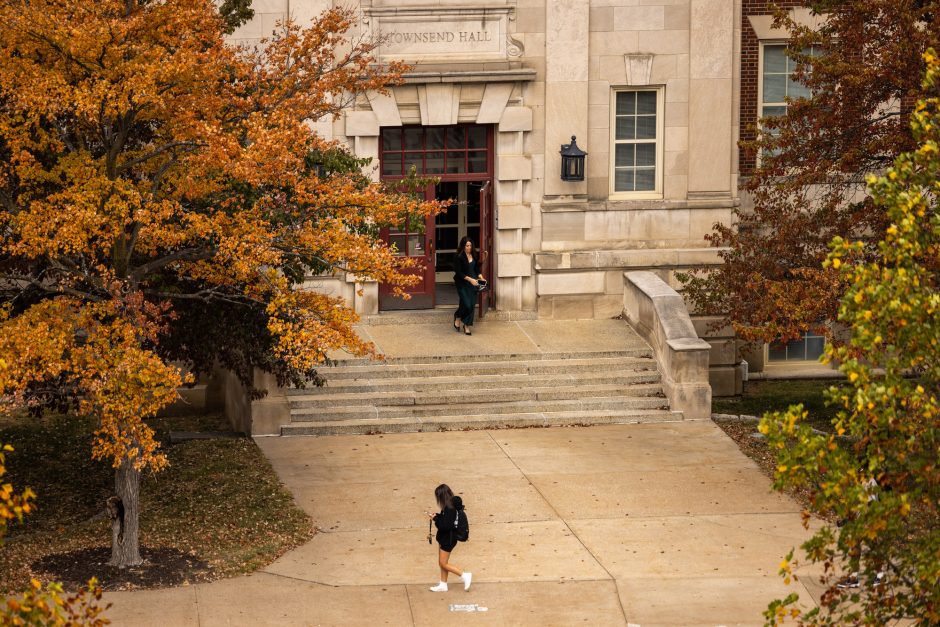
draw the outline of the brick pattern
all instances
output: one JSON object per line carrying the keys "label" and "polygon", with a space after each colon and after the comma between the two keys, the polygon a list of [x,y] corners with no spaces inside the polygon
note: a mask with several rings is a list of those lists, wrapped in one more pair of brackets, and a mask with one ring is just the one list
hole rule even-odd
{"label": "brick pattern", "polygon": [[[742,0],[741,80],[740,139],[745,142],[755,139],[754,126],[759,118],[758,105],[758,82],[760,77],[759,56],[760,43],[747,17],[751,15],[767,15],[773,13],[771,6],[775,5],[787,9],[805,5],[804,0]],[[740,171],[743,176],[750,175],[755,165],[755,157],[739,148]]]}

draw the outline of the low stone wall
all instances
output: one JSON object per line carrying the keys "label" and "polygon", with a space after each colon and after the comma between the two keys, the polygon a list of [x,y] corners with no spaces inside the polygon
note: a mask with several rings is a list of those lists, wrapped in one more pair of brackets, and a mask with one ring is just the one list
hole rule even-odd
{"label": "low stone wall", "polygon": [[256,389],[264,389],[268,392],[262,399],[252,400],[245,385],[231,371],[220,371],[224,393],[224,413],[233,429],[251,435],[280,435],[280,426],[290,422],[290,407],[285,389],[279,387],[274,376],[256,368],[254,376],[254,385]]}
{"label": "low stone wall", "polygon": [[696,419],[710,418],[712,389],[709,383],[709,357],[711,345],[698,337],[682,297],[655,274],[647,271],[624,273],[624,313],[634,328],[653,349],[656,355],[666,395],[673,410],[682,411],[687,418]]}

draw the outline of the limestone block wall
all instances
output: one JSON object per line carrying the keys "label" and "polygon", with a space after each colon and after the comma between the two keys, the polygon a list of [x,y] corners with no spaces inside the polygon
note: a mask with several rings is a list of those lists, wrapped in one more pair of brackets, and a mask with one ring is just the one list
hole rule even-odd
{"label": "limestone block wall", "polygon": [[[705,239],[716,222],[731,224],[733,209],[738,205],[736,145],[739,113],[740,0],[592,0],[588,2],[546,1],[548,51],[552,48],[552,22],[576,24],[558,39],[560,50],[574,46],[560,72],[573,82],[586,76],[586,103],[579,93],[560,104],[550,97],[546,101],[546,154],[553,153],[577,129],[579,145],[588,152],[585,183],[561,183],[555,163],[546,158],[544,198],[541,207],[541,249],[535,257],[539,316],[550,318],[594,318],[620,315],[624,296],[623,272],[649,270],[673,289],[681,291],[676,272],[719,264],[718,254]],[[611,186],[613,92],[634,89],[655,89],[662,102],[658,131],[660,179],[656,193],[617,194]],[[710,343],[711,381],[720,396],[741,389],[734,335],[693,316],[696,331]],[[586,29],[588,36],[574,43],[566,36]],[[549,64],[547,92],[551,95],[555,81]]]}

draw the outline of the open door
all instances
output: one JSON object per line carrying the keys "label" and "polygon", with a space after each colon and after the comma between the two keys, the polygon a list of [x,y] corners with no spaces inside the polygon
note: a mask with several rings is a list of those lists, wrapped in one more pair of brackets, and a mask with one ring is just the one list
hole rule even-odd
{"label": "open door", "polygon": [[482,267],[482,273],[490,285],[490,289],[478,296],[478,318],[483,319],[489,307],[495,306],[495,291],[496,283],[494,258],[493,225],[492,181],[486,181],[480,191],[480,240],[479,244]]}
{"label": "open door", "polygon": [[435,301],[434,226],[434,217],[419,216],[407,223],[396,227],[382,229],[380,235],[390,246],[396,249],[398,257],[417,261],[417,267],[406,270],[405,274],[419,276],[419,281],[414,285],[405,288],[405,292],[411,296],[408,300],[393,296],[391,287],[383,283],[379,285],[379,302],[381,310],[422,309],[434,308]]}

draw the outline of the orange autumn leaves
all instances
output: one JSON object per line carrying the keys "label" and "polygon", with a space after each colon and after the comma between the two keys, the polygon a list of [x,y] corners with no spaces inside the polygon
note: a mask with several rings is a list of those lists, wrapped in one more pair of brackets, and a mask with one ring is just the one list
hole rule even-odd
{"label": "orange autumn leaves", "polygon": [[440,206],[394,193],[354,172],[335,172],[321,179],[311,169],[308,155],[342,148],[315,135],[311,122],[348,108],[358,94],[394,83],[405,66],[376,64],[373,44],[357,36],[353,11],[332,9],[307,28],[288,23],[259,49],[240,49],[224,44],[223,23],[212,0],[172,0],[165,2],[50,0],[0,0],[0,204],[0,293],[6,306],[0,324],[0,390],[5,408],[43,402],[42,389],[49,386],[71,395],[82,411],[100,418],[94,456],[159,469],[165,462],[143,420],[171,402],[186,377],[161,354],[161,337],[177,323],[173,308],[190,301],[262,308],[272,340],[271,357],[300,372],[316,367],[332,348],[363,355],[371,350],[350,328],[357,318],[339,298],[299,289],[287,268],[302,263],[322,272],[347,271],[362,279],[383,281],[398,289],[416,280],[377,237],[378,227],[438,211]]}
{"label": "orange autumn leaves", "polygon": [[75,390],[79,412],[99,417],[93,452],[93,458],[112,460],[116,467],[122,459],[132,459],[138,469],[148,466],[155,469],[163,468],[166,461],[153,437],[153,432],[141,419],[152,415],[176,398],[176,390],[185,380],[177,368],[164,363],[152,352],[141,347],[140,331],[147,326],[136,325],[116,311],[116,302],[85,304],[66,296],[41,302],[20,315],[3,319],[0,343],[0,387],[4,392],[7,409],[27,404],[36,385],[57,385],[59,390]]}

